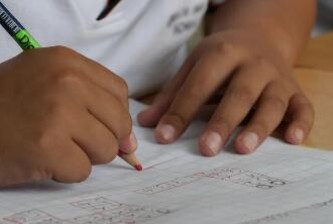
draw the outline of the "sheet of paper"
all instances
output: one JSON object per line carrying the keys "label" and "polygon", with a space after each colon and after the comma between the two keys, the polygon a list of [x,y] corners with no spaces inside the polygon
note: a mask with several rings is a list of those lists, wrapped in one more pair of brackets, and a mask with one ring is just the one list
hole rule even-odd
{"label": "sheet of paper", "polygon": [[[153,131],[135,126],[140,145],[137,155],[146,168],[144,172],[137,172],[122,161],[118,159],[109,165],[95,167],[91,177],[84,183],[69,185],[56,184],[52,182],[42,182],[0,191],[0,224],[93,224],[170,223],[192,223],[261,224],[295,224],[332,223],[333,217],[333,155],[329,152],[290,146],[273,139],[268,139],[257,153],[247,156],[234,155],[230,146],[216,158],[204,158],[198,154],[196,139],[204,124],[197,121],[181,140],[170,146],[157,145],[153,139]],[[131,101],[131,109],[134,116],[143,106],[139,104]]]}

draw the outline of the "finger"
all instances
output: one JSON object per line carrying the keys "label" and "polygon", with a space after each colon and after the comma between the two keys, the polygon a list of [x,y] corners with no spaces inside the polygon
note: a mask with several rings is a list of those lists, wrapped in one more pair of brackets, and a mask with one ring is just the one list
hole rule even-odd
{"label": "finger", "polygon": [[64,154],[58,154],[54,159],[52,164],[50,164],[50,168],[52,175],[52,179],[58,182],[65,183],[72,183],[81,182],[87,179],[91,172],[91,165],[90,161],[88,157],[82,149],[73,141],[69,139],[69,140],[61,142],[61,147],[65,150],[61,150],[62,152],[65,151],[68,153]]}
{"label": "finger", "polygon": [[106,126],[89,113],[83,112],[77,112],[76,114],[77,118],[73,122],[71,126],[71,135],[73,139],[84,151],[88,156],[92,164],[105,164],[110,162],[118,155],[119,144],[117,139],[112,132],[108,130]]}
{"label": "finger", "polygon": [[89,78],[89,79],[102,88],[111,94],[117,97],[118,100],[122,103],[124,107],[128,110],[129,106],[128,101],[128,89],[127,84],[123,79],[116,75],[106,68],[98,63],[85,58],[84,57],[86,64],[90,65],[91,66],[86,66],[85,73]]}
{"label": "finger", "polygon": [[[246,117],[264,89],[271,79],[271,71],[265,67],[259,67],[256,65],[250,64],[252,65],[243,65],[236,74],[234,79],[231,82],[225,93],[225,95],[202,135],[199,140],[199,147],[202,154],[208,156],[214,156],[221,150],[226,143],[229,137],[234,130],[242,121]],[[256,77],[256,79],[252,79],[251,77]]]}
{"label": "finger", "polygon": [[312,128],[314,123],[315,115],[314,109],[310,101],[302,94],[296,94],[291,99],[289,108],[287,113],[291,116],[291,120],[286,131],[285,136],[286,141],[292,144],[301,144],[309,134]]}
{"label": "finger", "polygon": [[234,70],[238,63],[234,57],[226,57],[222,64],[221,61],[221,57],[215,54],[211,54],[208,56],[204,57],[198,61],[182,86],[167,112],[162,117],[156,129],[155,135],[158,142],[164,144],[170,143],[177,139],[186,129],[191,121],[199,111],[201,106],[213,95],[222,84],[230,73]]}
{"label": "finger", "polygon": [[128,110],[112,95],[108,92],[93,83],[89,82],[86,84],[88,90],[84,91],[83,95],[84,99],[84,106],[88,112],[94,116],[98,121],[106,126],[114,135],[118,140],[120,142],[129,137],[131,133],[132,127],[132,123],[130,115]]}
{"label": "finger", "polygon": [[138,145],[136,137],[134,133],[132,132],[129,137],[125,138],[120,144],[119,150],[124,153],[127,154],[131,154],[135,152],[137,148],[137,144]]}
{"label": "finger", "polygon": [[147,127],[154,127],[158,122],[163,115],[167,110],[171,104],[181,86],[192,69],[194,65],[194,59],[190,57],[186,61],[174,78],[170,80],[166,86],[162,90],[155,98],[153,104],[145,110],[138,114],[138,121],[140,125]]}
{"label": "finger", "polygon": [[[64,101],[71,99],[73,104],[81,105],[82,109],[86,110],[94,116],[112,132],[120,142],[131,134],[132,123],[128,108],[128,103],[124,103],[120,100],[112,93],[106,90],[85,76],[75,73],[68,73],[58,77],[55,81],[54,89],[51,93],[49,97]],[[55,93],[57,97],[53,97]]]}
{"label": "finger", "polygon": [[[69,69],[69,74],[74,72],[79,75],[83,75],[90,80],[105,90],[116,96],[123,103],[125,107],[128,107],[128,101],[127,86],[123,79],[122,79],[100,64],[68,48],[64,47],[52,47],[48,49],[53,52],[51,54],[55,56],[55,60],[60,60],[64,61],[63,58],[69,58],[73,59],[67,66]],[[66,73],[67,71],[63,71]]]}
{"label": "finger", "polygon": [[263,93],[261,98],[258,104],[257,109],[253,117],[250,122],[238,136],[235,141],[235,147],[237,152],[244,154],[248,154],[254,152],[259,146],[279,125],[283,119],[285,113],[287,109],[290,95],[286,89],[282,89],[280,85],[269,85]]}
{"label": "finger", "polygon": [[88,112],[93,116],[102,124],[115,136],[119,143],[121,142],[130,136],[132,127],[132,123],[130,115],[128,110],[114,95],[107,91],[88,79],[84,77],[76,78],[75,76],[74,81],[71,78],[68,85],[65,81],[65,85],[61,85],[61,90],[57,89],[57,97],[61,99],[65,102],[71,99],[71,103],[68,105],[76,105],[76,107],[80,108],[79,111],[83,110]]}

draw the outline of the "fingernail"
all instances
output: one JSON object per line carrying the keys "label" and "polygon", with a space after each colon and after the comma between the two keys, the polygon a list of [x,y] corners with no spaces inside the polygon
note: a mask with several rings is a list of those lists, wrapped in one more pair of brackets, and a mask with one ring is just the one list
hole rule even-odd
{"label": "fingernail", "polygon": [[304,139],[304,135],[305,135],[303,130],[299,128],[296,128],[294,132],[294,138],[296,142],[296,144],[300,144],[302,143]]}
{"label": "fingernail", "polygon": [[220,134],[216,132],[209,132],[204,138],[204,142],[205,144],[211,152],[212,155],[216,155],[220,151],[223,146],[223,142],[222,138]]}
{"label": "fingernail", "polygon": [[175,140],[176,136],[176,129],[171,125],[161,125],[157,127],[157,131],[165,141],[169,142],[173,142]]}
{"label": "fingernail", "polygon": [[136,149],[137,145],[137,140],[135,134],[132,132],[129,137],[128,139],[121,143],[120,147],[120,151],[127,153],[125,152],[131,152]]}
{"label": "fingernail", "polygon": [[242,140],[241,140],[244,146],[248,152],[249,153],[251,153],[255,151],[259,144],[259,138],[257,134],[252,132],[248,133],[244,136]]}

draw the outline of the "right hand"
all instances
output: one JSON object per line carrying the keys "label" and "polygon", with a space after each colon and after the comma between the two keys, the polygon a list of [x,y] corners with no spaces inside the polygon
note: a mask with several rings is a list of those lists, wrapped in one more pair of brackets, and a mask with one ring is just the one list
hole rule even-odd
{"label": "right hand", "polygon": [[126,84],[122,79],[97,63],[69,49],[62,47],[54,47],[27,51],[10,60],[0,64],[0,187],[13,185],[35,181],[51,179],[64,183],[71,183],[83,181],[90,175],[92,164],[103,164],[112,161],[117,155],[119,149],[126,153],[133,153],[136,148],[136,141],[131,129],[131,120],[128,110],[128,93]]}

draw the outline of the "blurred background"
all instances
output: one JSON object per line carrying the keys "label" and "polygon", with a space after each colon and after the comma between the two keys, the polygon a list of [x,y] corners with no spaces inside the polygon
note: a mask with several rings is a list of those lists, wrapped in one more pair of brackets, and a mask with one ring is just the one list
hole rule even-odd
{"label": "blurred background", "polygon": [[[328,32],[333,32],[333,0],[318,0],[318,11],[316,24],[313,30],[313,31],[312,35],[315,37],[324,34]],[[201,26],[190,41],[189,44],[189,49],[193,49],[198,43],[201,39],[203,35],[203,27]],[[217,0],[215,1],[219,1],[221,0]]]}
{"label": "blurred background", "polygon": [[314,35],[319,35],[326,32],[333,31],[333,0],[319,0],[318,3],[318,12],[317,23],[314,31]]}

